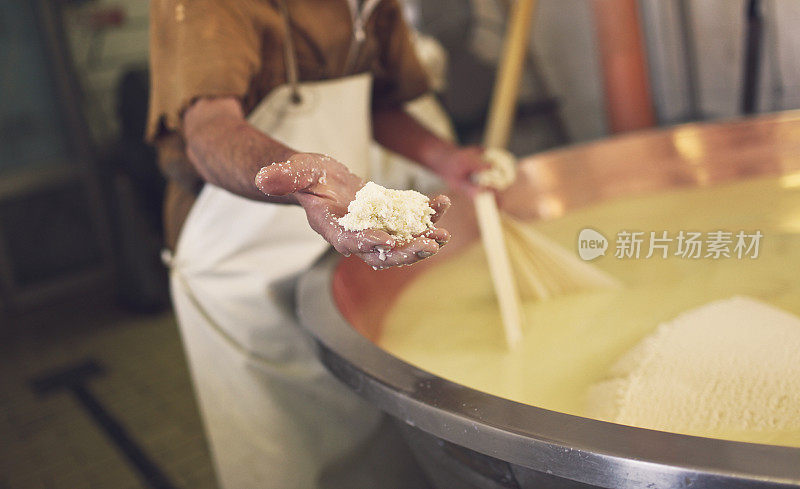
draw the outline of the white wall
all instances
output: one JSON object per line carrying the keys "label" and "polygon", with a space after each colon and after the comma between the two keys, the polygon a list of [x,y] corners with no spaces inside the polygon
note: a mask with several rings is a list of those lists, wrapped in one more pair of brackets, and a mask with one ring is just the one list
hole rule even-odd
{"label": "white wall", "polygon": [[595,138],[605,133],[606,123],[603,113],[603,95],[591,8],[587,0],[540,0],[537,10],[532,38],[532,46],[551,90],[561,100],[562,114],[569,134],[575,141]]}
{"label": "white wall", "polygon": [[[561,98],[565,122],[572,137],[577,141],[602,137],[606,132],[602,85],[598,61],[590,0],[540,0],[531,44],[537,54],[552,91]],[[743,67],[744,27],[745,0],[689,0],[689,8],[697,58],[698,100],[701,114],[706,120],[739,116]],[[684,121],[690,115],[683,41],[679,27],[678,0],[640,0],[642,25],[646,40],[654,103],[661,123],[668,124]],[[800,20],[800,0],[763,0],[764,40],[758,110],[765,111],[800,108]],[[478,0],[491,4],[495,0]]]}
{"label": "white wall", "polygon": [[[605,120],[602,115],[603,104],[592,14],[588,0],[539,0],[536,10],[530,46],[536,62],[547,83],[550,94],[559,98],[563,118],[568,132],[574,140],[594,139],[605,132]],[[496,64],[501,50],[502,36],[505,21],[503,8],[500,0],[470,0],[476,28],[468,44],[469,48],[487,63]],[[520,95],[522,99],[537,98],[531,80],[525,76]],[[452,83],[466,83],[466,80],[453,80]]]}
{"label": "white wall", "polygon": [[[692,0],[687,3],[692,20],[690,25],[697,57],[698,100],[701,116],[710,119],[735,117],[740,114],[745,34],[745,0]],[[800,32],[796,27],[800,21],[800,3],[796,0],[763,0],[764,30],[758,109],[763,112],[785,109],[800,108]],[[651,74],[655,91],[654,98],[660,119],[665,123],[681,121],[688,113],[688,97],[686,93],[686,67],[682,42],[678,25],[677,0],[641,0],[644,31],[647,39]]]}
{"label": "white wall", "polygon": [[800,28],[800,2],[796,0],[772,0],[767,2],[768,26],[773,26],[767,33],[768,42],[774,43],[771,47],[766,47],[766,56],[769,60],[764,70],[765,78],[760,109],[769,111],[784,108],[800,108]]}

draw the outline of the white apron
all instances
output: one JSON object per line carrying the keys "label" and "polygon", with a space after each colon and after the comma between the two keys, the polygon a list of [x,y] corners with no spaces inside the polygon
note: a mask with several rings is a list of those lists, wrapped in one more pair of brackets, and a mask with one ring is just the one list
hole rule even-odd
{"label": "white apron", "polygon": [[[329,248],[327,243],[309,227],[302,207],[251,201],[207,183],[186,220],[172,260],[171,289],[180,329],[220,485],[225,489],[286,489],[380,487],[419,487],[416,483],[403,482],[404,476],[419,477],[398,466],[409,459],[388,453],[369,467],[347,460],[348,456],[365,457],[364,445],[372,442],[383,415],[334,379],[316,359],[314,347],[296,323],[292,302],[294,280]],[[286,85],[274,89],[247,118],[252,125],[285,144],[302,151],[328,154],[349,166],[352,172],[366,176],[371,138],[370,117],[371,75],[363,74],[333,80]],[[301,103],[292,101],[293,90],[299,90]]]}

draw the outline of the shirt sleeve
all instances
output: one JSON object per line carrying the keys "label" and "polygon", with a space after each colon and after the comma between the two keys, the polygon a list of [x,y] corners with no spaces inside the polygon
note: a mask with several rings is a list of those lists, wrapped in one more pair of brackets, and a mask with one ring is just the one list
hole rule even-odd
{"label": "shirt sleeve", "polygon": [[374,69],[373,105],[378,107],[397,106],[420,96],[430,90],[427,74],[416,53],[412,31],[403,18],[401,9],[396,0],[384,0],[380,12],[376,12],[376,32],[379,39],[379,45],[378,66]]}
{"label": "shirt sleeve", "polygon": [[180,130],[183,111],[196,99],[205,96],[229,96],[244,97],[260,67],[261,38],[255,15],[250,12],[252,0],[151,0],[150,15],[150,47],[151,90],[146,139],[153,142],[162,132]]}

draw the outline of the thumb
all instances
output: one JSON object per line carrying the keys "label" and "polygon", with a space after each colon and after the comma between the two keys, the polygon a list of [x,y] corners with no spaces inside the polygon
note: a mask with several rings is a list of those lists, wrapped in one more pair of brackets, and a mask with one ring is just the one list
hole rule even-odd
{"label": "thumb", "polygon": [[283,196],[306,189],[317,183],[324,172],[317,166],[304,159],[288,160],[271,164],[260,169],[255,178],[255,184],[263,194],[274,196]]}

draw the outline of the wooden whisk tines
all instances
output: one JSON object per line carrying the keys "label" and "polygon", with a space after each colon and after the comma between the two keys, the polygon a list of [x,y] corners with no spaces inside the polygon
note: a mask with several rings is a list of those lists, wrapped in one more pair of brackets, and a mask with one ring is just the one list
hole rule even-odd
{"label": "wooden whisk tines", "polygon": [[509,257],[520,296],[526,299],[543,300],[561,295],[601,288],[617,288],[622,285],[617,279],[596,267],[584,261],[551,239],[531,227],[508,215],[501,215],[501,223]]}

